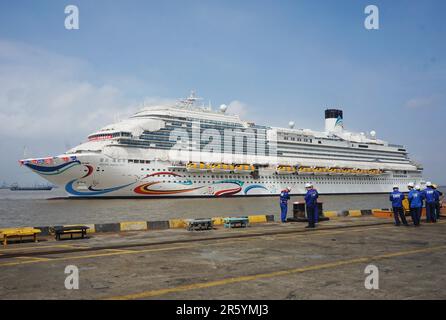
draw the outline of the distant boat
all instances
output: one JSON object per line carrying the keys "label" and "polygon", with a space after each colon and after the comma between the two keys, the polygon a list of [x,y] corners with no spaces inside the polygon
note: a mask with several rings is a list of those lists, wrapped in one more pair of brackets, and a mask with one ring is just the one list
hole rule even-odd
{"label": "distant boat", "polygon": [[22,187],[17,184],[13,184],[9,189],[12,191],[49,191],[53,189],[53,186],[49,185],[37,185],[29,187]]}

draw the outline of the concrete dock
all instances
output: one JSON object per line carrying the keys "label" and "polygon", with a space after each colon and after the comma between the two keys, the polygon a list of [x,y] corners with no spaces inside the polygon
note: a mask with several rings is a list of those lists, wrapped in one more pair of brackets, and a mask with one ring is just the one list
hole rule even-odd
{"label": "concrete dock", "polygon": [[[56,241],[48,237],[37,243],[16,243],[0,249],[0,299],[388,299],[446,299],[446,275],[443,271],[446,260],[446,221],[414,227],[395,227],[390,219],[380,219],[373,217],[340,217],[320,224],[317,230],[304,229],[305,223],[280,224],[275,222],[256,224],[244,229],[226,229],[220,226],[216,230],[190,232],[183,229],[172,229],[146,232],[142,231],[92,234],[89,239],[64,241]],[[379,269],[379,290],[365,289],[364,282],[367,276],[363,271],[371,263]],[[75,265],[79,271],[79,289],[65,289],[65,268],[69,265]]]}

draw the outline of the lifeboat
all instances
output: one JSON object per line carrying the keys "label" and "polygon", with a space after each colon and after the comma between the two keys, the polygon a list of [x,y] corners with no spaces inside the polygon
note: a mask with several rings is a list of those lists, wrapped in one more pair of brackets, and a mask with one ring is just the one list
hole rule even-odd
{"label": "lifeboat", "polygon": [[296,168],[294,166],[290,166],[280,165],[278,167],[277,165],[276,172],[278,174],[292,174],[296,173]]}
{"label": "lifeboat", "polygon": [[250,173],[254,171],[255,169],[253,165],[243,164],[238,164],[234,166],[234,172],[237,173]]}
{"label": "lifeboat", "polygon": [[352,169],[353,174],[356,175],[368,175],[368,170],[362,169]]}
{"label": "lifeboat", "polygon": [[211,166],[211,170],[212,172],[221,173],[228,173],[234,170],[234,165],[224,164],[218,163],[220,164],[212,164]]}
{"label": "lifeboat", "polygon": [[301,175],[312,175],[313,173],[313,168],[309,167],[299,167],[298,170],[298,174]]}
{"label": "lifeboat", "polygon": [[325,175],[329,174],[329,169],[325,167],[316,167],[314,170],[314,174],[317,175]]}
{"label": "lifeboat", "polygon": [[211,168],[209,164],[201,163],[195,163],[191,162],[187,164],[186,165],[186,170],[189,172],[202,172],[210,170]]}
{"label": "lifeboat", "polygon": [[328,171],[329,175],[341,175],[343,174],[343,170],[340,168],[329,168]]}
{"label": "lifeboat", "polygon": [[354,169],[350,168],[342,168],[341,171],[342,169],[342,174],[347,175],[353,175],[355,174]]}
{"label": "lifeboat", "polygon": [[358,169],[358,174],[361,175],[369,175],[369,173],[370,175],[369,170],[365,169]]}
{"label": "lifeboat", "polygon": [[369,174],[373,175],[377,175],[382,174],[381,170],[377,169],[371,169],[370,171],[369,169]]}

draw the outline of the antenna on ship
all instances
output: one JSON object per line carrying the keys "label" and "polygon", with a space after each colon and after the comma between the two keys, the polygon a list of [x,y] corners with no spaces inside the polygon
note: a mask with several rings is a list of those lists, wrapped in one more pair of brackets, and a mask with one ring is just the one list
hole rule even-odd
{"label": "antenna on ship", "polygon": [[179,101],[179,105],[185,107],[191,107],[195,105],[196,105],[197,102],[203,100],[202,98],[198,97],[196,97],[195,92],[194,90],[191,90],[189,97],[182,99]]}

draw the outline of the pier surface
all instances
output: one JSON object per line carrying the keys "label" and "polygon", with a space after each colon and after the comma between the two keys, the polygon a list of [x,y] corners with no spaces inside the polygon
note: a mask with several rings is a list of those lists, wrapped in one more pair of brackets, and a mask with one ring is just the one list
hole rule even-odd
{"label": "pier surface", "polygon": [[[303,223],[273,223],[253,225],[245,229],[225,229],[221,227],[211,231],[190,232],[182,229],[172,229],[160,231],[93,234],[90,239],[55,242],[51,237],[37,243],[16,243],[0,249],[0,299],[359,299],[446,299],[446,274],[442,271],[446,261],[446,221],[441,221],[436,224],[424,224],[420,227],[394,227],[390,219],[344,217],[324,222],[315,230],[306,230]],[[79,290],[69,290],[65,288],[65,268],[69,265],[75,265],[79,271]],[[364,283],[367,276],[364,269],[371,264],[379,269],[379,290],[366,289]]]}

